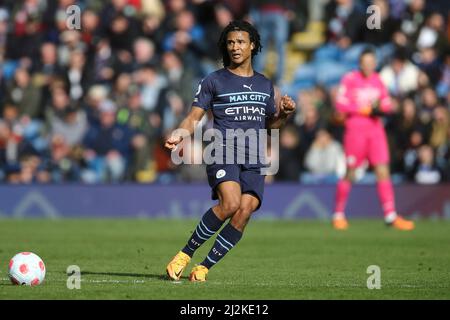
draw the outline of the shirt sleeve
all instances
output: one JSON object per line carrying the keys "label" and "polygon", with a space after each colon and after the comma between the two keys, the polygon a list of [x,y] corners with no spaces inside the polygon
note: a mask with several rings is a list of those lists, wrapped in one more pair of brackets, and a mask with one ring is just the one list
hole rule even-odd
{"label": "shirt sleeve", "polygon": [[205,77],[207,78],[202,79],[199,84],[193,101],[192,106],[196,106],[201,108],[205,110],[206,111],[210,109],[212,105],[213,99],[213,94],[214,90],[213,89],[213,85],[211,80],[210,77]]}
{"label": "shirt sleeve", "polygon": [[275,114],[277,110],[276,110],[274,94],[274,89],[272,84],[270,84],[270,95],[268,101],[266,105],[266,117],[271,117]]}
{"label": "shirt sleeve", "polygon": [[382,81],[381,78],[378,78],[379,82],[380,92],[380,107],[383,112],[391,112],[393,108],[392,100],[391,100],[390,96],[386,87]]}
{"label": "shirt sleeve", "polygon": [[337,111],[346,114],[354,114],[358,112],[358,107],[354,101],[353,101],[351,93],[354,87],[351,80],[351,74],[346,74],[348,75],[344,76],[339,86],[336,98],[336,103],[335,103]]}

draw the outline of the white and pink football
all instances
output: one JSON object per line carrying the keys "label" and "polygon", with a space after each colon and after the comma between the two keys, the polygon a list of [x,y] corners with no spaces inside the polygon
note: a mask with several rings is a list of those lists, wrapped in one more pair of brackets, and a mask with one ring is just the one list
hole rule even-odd
{"label": "white and pink football", "polygon": [[33,253],[29,252],[22,252],[17,254],[10,260],[9,265],[9,277],[13,284],[18,285],[24,285],[33,286],[41,284],[44,280],[46,271],[45,266],[43,261],[40,257]]}

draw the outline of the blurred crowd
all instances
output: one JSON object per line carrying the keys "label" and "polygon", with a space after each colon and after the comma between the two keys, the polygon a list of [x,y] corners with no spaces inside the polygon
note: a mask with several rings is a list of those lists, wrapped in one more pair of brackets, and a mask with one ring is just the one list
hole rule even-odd
{"label": "blurred crowd", "polygon": [[[268,75],[279,89],[297,99],[298,111],[280,134],[280,172],[267,180],[311,183],[334,183],[346,171],[342,147],[343,119],[334,109],[334,100],[339,81],[345,73],[357,67],[359,54],[368,44],[376,48],[381,76],[393,98],[396,112],[384,119],[391,148],[391,169],[396,180],[428,184],[450,181],[450,47],[449,1],[401,0],[311,0],[307,1],[183,0],[21,0],[3,0],[0,4],[0,183],[116,183],[120,182],[161,183],[206,181],[204,166],[175,166],[163,144],[166,137],[189,111],[198,82],[209,73],[221,67],[221,57],[216,45],[222,29],[233,19],[247,19],[253,22],[261,34],[263,51],[254,62],[255,69]],[[323,40],[316,48],[305,50],[308,60],[296,66],[291,80],[285,77],[295,35],[307,31],[312,22],[323,26]],[[375,4],[381,15],[381,29],[368,28],[366,7]],[[81,9],[79,21],[66,11],[72,4]],[[370,168],[361,167],[360,181],[370,181]],[[274,53],[276,60],[270,59],[268,53]],[[210,115],[204,126],[210,125]]]}

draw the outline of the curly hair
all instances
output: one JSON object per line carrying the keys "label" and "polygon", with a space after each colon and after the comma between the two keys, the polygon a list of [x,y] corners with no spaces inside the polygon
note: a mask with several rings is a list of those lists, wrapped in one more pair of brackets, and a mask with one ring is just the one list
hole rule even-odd
{"label": "curly hair", "polygon": [[246,21],[240,20],[236,20],[230,22],[223,30],[219,39],[218,44],[219,49],[222,55],[223,66],[225,67],[229,66],[231,62],[227,49],[227,36],[229,32],[236,31],[245,31],[249,33],[250,40],[254,45],[252,52],[252,58],[260,52],[262,47],[260,41],[260,36],[258,32],[254,26]]}

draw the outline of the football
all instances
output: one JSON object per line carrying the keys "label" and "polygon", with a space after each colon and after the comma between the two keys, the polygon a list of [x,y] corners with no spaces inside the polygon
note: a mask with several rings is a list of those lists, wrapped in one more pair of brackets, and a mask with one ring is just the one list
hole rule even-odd
{"label": "football", "polygon": [[46,271],[44,263],[42,259],[37,255],[33,253],[29,252],[22,252],[17,254],[10,260],[9,265],[8,271],[9,277],[12,283],[16,285],[22,285],[33,286],[41,284],[44,280]]}

